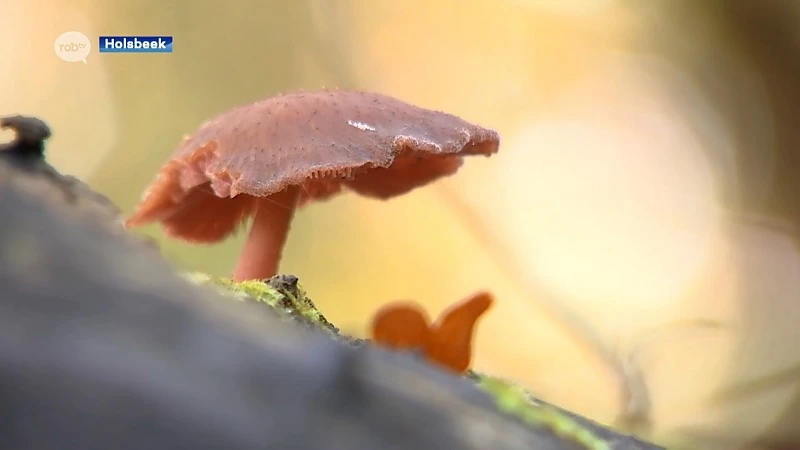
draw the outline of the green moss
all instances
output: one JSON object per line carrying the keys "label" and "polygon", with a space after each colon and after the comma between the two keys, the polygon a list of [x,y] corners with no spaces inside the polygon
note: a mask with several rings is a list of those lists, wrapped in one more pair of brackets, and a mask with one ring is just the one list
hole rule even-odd
{"label": "green moss", "polygon": [[189,273],[183,275],[195,284],[213,286],[226,296],[245,302],[251,302],[267,306],[284,317],[297,321],[301,321],[339,337],[339,330],[331,324],[317,308],[297,282],[297,277],[280,275],[265,281],[258,280],[239,282],[235,282],[229,278],[215,277],[201,273]]}
{"label": "green moss", "polygon": [[525,423],[538,428],[545,429],[562,438],[575,442],[589,450],[612,450],[612,446],[601,437],[596,434],[592,428],[586,421],[578,419],[552,406],[539,401],[532,396],[522,388],[508,381],[489,376],[474,374],[475,378],[479,387],[494,397],[498,407],[503,411],[520,417]]}
{"label": "green moss", "polygon": [[[610,443],[597,434],[597,430],[602,430],[601,426],[538,400],[520,387],[506,380],[469,371],[467,376],[476,382],[478,386],[494,398],[500,410],[517,416],[530,426],[545,430],[563,439],[574,442],[589,450],[613,450]],[[338,339],[354,345],[362,345],[365,341],[340,334],[339,330],[326,319],[299,285],[295,276],[281,275],[265,281],[255,281],[235,282],[228,278],[214,277],[200,273],[191,273],[183,275],[195,284],[213,286],[226,296],[244,302],[252,302],[264,305],[289,320],[298,321],[329,333]]]}

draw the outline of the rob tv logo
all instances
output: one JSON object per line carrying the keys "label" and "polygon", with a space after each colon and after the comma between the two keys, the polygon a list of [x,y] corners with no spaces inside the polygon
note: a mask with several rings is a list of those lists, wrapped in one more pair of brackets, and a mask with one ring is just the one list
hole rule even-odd
{"label": "rob tv logo", "polygon": [[99,36],[99,53],[173,53],[173,36]]}
{"label": "rob tv logo", "polygon": [[85,35],[76,31],[68,31],[57,37],[54,43],[54,50],[57,56],[61,59],[68,62],[79,62],[87,63],[86,59],[91,50],[91,44],[89,38]]}

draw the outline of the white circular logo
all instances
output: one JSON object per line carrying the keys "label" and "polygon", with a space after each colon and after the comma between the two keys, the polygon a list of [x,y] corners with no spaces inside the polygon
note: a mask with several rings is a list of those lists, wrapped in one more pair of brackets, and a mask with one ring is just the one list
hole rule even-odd
{"label": "white circular logo", "polygon": [[62,34],[56,38],[54,45],[54,49],[57,56],[61,59],[68,62],[79,62],[87,63],[86,59],[91,49],[91,44],[89,38],[82,33],[75,31],[70,31]]}

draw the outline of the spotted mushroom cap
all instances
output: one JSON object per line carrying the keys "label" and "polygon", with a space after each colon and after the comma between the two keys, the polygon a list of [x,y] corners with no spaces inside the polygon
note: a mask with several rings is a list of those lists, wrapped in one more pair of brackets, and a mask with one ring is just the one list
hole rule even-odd
{"label": "spotted mushroom cap", "polygon": [[[284,94],[233,109],[203,124],[192,136],[187,136],[146,192],[138,208],[126,223],[135,226],[160,220],[169,234],[192,241],[212,242],[223,238],[254,210],[254,198],[263,198],[292,186],[301,187],[300,204],[329,197],[346,187],[365,196],[384,199],[399,195],[458,171],[464,155],[490,155],[498,151],[499,137],[496,132],[470,123],[450,114],[417,107],[384,95],[354,91],[333,90]],[[210,227],[199,224],[199,220],[212,221]]]}

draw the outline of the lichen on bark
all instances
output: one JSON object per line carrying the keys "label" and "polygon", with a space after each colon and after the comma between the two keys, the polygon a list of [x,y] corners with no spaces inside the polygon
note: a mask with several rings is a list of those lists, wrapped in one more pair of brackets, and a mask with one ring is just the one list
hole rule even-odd
{"label": "lichen on bark", "polygon": [[185,273],[184,277],[198,285],[210,286],[227,297],[246,302],[267,306],[281,317],[288,320],[304,324],[330,334],[334,337],[355,343],[359,340],[343,335],[319,310],[293,275],[278,275],[268,280],[255,280],[236,282],[229,278],[213,276],[198,272]]}
{"label": "lichen on bark", "polygon": [[495,400],[499,409],[517,416],[527,424],[531,426],[545,429],[563,438],[579,444],[589,450],[613,450],[608,442],[598,435],[589,427],[562,411],[535,398],[519,385],[503,379],[487,375],[475,374],[476,384],[483,390],[491,395]]}
{"label": "lichen on bark", "polygon": [[[574,443],[587,450],[611,450],[615,447],[610,444],[607,436],[601,436],[598,432],[601,426],[578,416],[569,413],[536,398],[519,385],[504,379],[468,370],[466,377],[474,381],[476,386],[493,398],[498,409],[503,412],[515,416],[528,426],[545,430]],[[215,277],[201,273],[184,274],[190,280],[201,285],[211,285],[226,296],[238,300],[267,306],[282,317],[291,321],[300,322],[329,334],[336,339],[357,345],[367,342],[344,334],[325,317],[302,288],[294,275],[278,275],[266,281],[257,280],[236,282],[229,278]]]}

